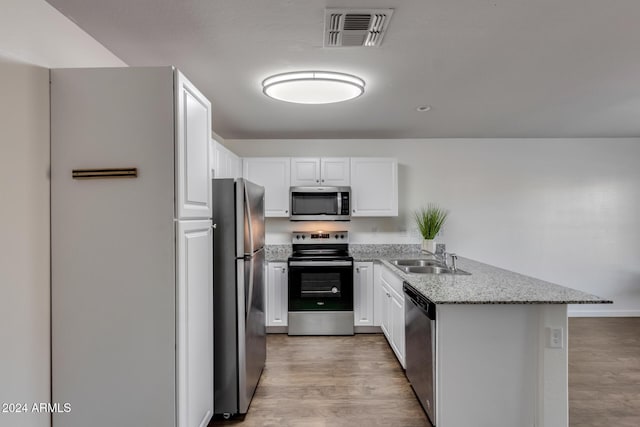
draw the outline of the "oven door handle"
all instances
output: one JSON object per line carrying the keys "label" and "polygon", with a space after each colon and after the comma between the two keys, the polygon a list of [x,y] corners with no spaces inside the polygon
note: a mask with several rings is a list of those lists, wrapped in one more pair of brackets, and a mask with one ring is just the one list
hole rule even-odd
{"label": "oven door handle", "polygon": [[290,267],[336,267],[353,266],[353,261],[290,261],[289,264]]}

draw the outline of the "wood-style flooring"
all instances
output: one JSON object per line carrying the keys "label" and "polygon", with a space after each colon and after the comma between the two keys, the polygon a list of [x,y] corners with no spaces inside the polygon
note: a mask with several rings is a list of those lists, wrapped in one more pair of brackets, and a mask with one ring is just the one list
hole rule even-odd
{"label": "wood-style flooring", "polygon": [[[266,366],[249,411],[244,420],[214,421],[211,425],[244,427],[265,426],[317,427],[360,426],[430,426],[401,368],[382,334],[362,334],[351,337],[289,337],[283,334],[268,336]],[[640,318],[569,318],[569,427],[640,427]]]}
{"label": "wood-style flooring", "polygon": [[569,318],[569,423],[571,427],[640,427],[640,318]]}
{"label": "wood-style flooring", "polygon": [[362,334],[344,337],[301,337],[292,337],[282,334],[268,335],[266,365],[248,413],[243,422],[216,420],[212,425],[233,425],[237,423],[238,427],[270,426],[313,427],[361,426],[365,427],[384,426],[429,426],[427,419],[412,390],[399,363],[382,334]]}

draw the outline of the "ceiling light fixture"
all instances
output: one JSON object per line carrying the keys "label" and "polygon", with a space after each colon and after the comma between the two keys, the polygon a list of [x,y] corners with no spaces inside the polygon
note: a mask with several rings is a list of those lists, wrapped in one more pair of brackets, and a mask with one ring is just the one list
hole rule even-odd
{"label": "ceiling light fixture", "polygon": [[420,112],[426,112],[431,110],[433,108],[429,105],[423,105],[416,107],[416,110]]}
{"label": "ceiling light fixture", "polygon": [[264,79],[262,83],[264,94],[275,99],[288,102],[306,104],[325,104],[345,101],[356,98],[364,93],[365,81],[353,75],[335,72],[323,71],[302,71],[277,74]]}

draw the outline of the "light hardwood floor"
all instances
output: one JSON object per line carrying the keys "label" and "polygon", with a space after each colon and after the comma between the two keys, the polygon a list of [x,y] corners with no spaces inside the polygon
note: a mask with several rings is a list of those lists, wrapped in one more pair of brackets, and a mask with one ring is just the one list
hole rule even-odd
{"label": "light hardwood floor", "polygon": [[640,318],[569,318],[569,415],[571,427],[640,427]]}
{"label": "light hardwood floor", "polygon": [[[351,337],[289,337],[285,335],[269,335],[266,367],[245,420],[215,421],[212,425],[245,427],[264,426],[337,426],[429,426],[428,422],[401,368],[382,334],[362,334]],[[570,318],[569,323],[569,427],[640,427],[640,318]]]}
{"label": "light hardwood floor", "polygon": [[[279,334],[268,336],[266,366],[247,415],[240,426],[303,426],[307,427],[342,426],[429,426],[426,417],[415,397],[402,369],[382,334],[361,334],[345,337],[295,337]],[[240,425],[238,421],[217,421],[212,425]]]}

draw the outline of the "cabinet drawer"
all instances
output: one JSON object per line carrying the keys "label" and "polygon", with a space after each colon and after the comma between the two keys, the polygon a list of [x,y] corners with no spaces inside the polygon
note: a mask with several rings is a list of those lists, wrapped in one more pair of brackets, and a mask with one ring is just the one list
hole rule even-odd
{"label": "cabinet drawer", "polygon": [[383,280],[389,284],[392,289],[396,291],[400,297],[403,293],[403,279],[398,276],[391,271],[388,267],[382,265],[381,274]]}

